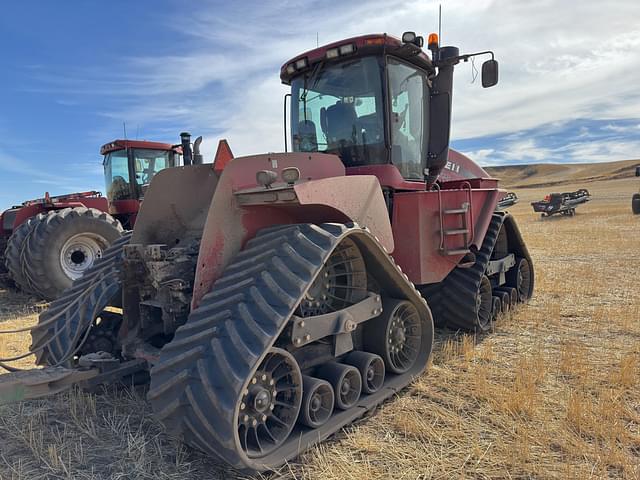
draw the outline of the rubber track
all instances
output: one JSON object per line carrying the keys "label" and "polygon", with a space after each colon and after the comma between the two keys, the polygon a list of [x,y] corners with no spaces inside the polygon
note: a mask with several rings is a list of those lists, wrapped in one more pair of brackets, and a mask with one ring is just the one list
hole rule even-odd
{"label": "rubber track", "polygon": [[22,259],[24,255],[29,238],[37,226],[46,216],[46,214],[38,214],[37,216],[29,218],[14,230],[7,243],[6,249],[4,253],[4,261],[10,277],[16,285],[22,290],[28,293],[36,293],[24,271]]}
{"label": "rubber track", "polygon": [[50,211],[43,220],[36,225],[28,239],[28,249],[22,258],[23,271],[33,289],[45,299],[52,300],[60,294],[60,288],[51,282],[49,272],[43,269],[45,263],[44,259],[49,249],[51,239],[61,225],[67,222],[71,222],[80,217],[85,217],[102,221],[112,226],[116,231],[123,232],[120,222],[107,213],[94,208],[77,207]]}
{"label": "rubber track", "polygon": [[[151,371],[151,385],[148,396],[156,415],[172,434],[194,447],[216,457],[237,468],[259,470],[272,468],[297,455],[299,450],[328,436],[353,420],[354,412],[347,411],[336,414],[320,429],[309,431],[306,437],[293,435],[278,449],[262,459],[255,461],[247,457],[236,442],[237,420],[235,416],[236,406],[247,383],[284,328],[299,302],[331,253],[344,237],[361,228],[335,224],[312,225],[304,224],[267,229],[258,233],[234,259],[196,309],[192,311],[186,324],[178,329],[173,340],[162,348],[159,361]],[[402,381],[395,390],[387,389],[380,398],[371,399],[377,404],[410,382],[412,378],[426,367],[427,358],[419,370],[397,378]],[[415,293],[415,301],[424,302],[409,281],[405,280]],[[367,410],[352,407],[358,417]]]}
{"label": "rubber track", "polygon": [[441,284],[436,295],[431,294],[428,298],[437,325],[459,330],[472,331],[477,330],[476,319],[476,297],[482,277],[485,273],[487,267],[505,217],[505,213],[494,213],[484,238],[481,248],[476,254],[476,261],[474,265],[468,268],[454,268]]}
{"label": "rubber track", "polygon": [[57,299],[50,304],[48,309],[41,313],[37,325],[31,330],[32,344],[30,350],[36,354],[36,362],[40,365],[71,365],[70,359],[66,358],[72,353],[88,328],[104,308],[117,302],[121,291],[124,246],[130,242],[131,232],[127,232],[103,252],[103,256],[99,259]]}

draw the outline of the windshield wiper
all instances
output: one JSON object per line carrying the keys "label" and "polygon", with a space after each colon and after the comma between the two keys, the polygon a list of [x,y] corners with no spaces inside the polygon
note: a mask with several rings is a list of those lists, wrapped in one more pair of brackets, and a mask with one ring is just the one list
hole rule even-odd
{"label": "windshield wiper", "polygon": [[[321,61],[316,64],[309,77],[305,76],[304,86],[303,91],[300,97],[303,103],[304,120],[307,121],[307,96],[309,92],[309,88],[313,88],[317,82],[318,78],[318,74],[321,66],[325,63],[322,59]],[[308,86],[309,82],[312,85]]]}

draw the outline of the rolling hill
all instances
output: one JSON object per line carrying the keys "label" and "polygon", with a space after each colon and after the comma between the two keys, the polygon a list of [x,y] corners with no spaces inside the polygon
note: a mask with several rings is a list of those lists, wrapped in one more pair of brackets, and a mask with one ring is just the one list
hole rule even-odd
{"label": "rolling hill", "polygon": [[640,160],[627,160],[614,162],[598,163],[570,164],[531,164],[485,167],[485,170],[495,177],[501,180],[502,184],[510,188],[530,188],[569,184],[593,182],[597,181],[619,179],[633,177],[635,173],[635,167],[640,165]]}

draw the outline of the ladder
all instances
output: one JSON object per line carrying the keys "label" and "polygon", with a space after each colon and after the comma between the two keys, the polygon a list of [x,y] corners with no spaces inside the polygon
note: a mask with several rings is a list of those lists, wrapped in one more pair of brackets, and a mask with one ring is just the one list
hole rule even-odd
{"label": "ladder", "polygon": [[[462,185],[467,195],[467,201],[463,202],[459,208],[443,208],[441,190],[437,189],[438,193],[440,224],[440,241],[439,250],[442,255],[451,256],[465,255],[470,253],[470,247],[474,237],[473,222],[472,193],[471,186],[467,181]],[[460,221],[455,223],[460,226],[456,228],[445,228],[445,219],[458,217]],[[461,242],[455,242],[456,239],[461,239]]]}

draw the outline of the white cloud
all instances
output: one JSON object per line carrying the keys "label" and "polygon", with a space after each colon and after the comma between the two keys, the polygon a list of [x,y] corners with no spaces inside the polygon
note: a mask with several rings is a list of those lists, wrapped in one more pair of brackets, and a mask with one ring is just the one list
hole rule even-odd
{"label": "white cloud", "polygon": [[[211,155],[219,137],[227,137],[236,155],[283,149],[282,114],[283,89],[278,78],[280,65],[292,56],[316,46],[316,33],[321,44],[364,33],[387,32],[398,36],[405,30],[418,30],[422,35],[437,28],[437,2],[384,1],[332,4],[291,0],[280,3],[245,6],[239,2],[221,10],[215,2],[201,8],[196,19],[185,29],[171,18],[166,21],[178,43],[188,35],[188,45],[198,45],[182,55],[142,56],[125,59],[121,69],[79,71],[49,78],[52,87],[81,94],[87,92],[105,95],[103,116],[114,125],[126,119],[128,126],[139,125],[147,135],[163,133],[174,135],[183,128],[205,136],[205,153]],[[472,85],[470,64],[458,65],[454,95],[453,140],[500,134],[504,135],[549,124],[554,125],[580,118],[601,119],[638,118],[640,110],[640,93],[636,87],[640,72],[640,2],[617,0],[605,4],[593,0],[576,3],[559,0],[486,0],[478,1],[450,0],[443,3],[443,43],[458,45],[463,52],[493,49],[500,63],[501,79],[498,86],[484,91],[477,81]],[[533,140],[517,138],[502,154],[504,159],[540,161],[548,153]],[[611,146],[611,154],[626,153],[626,149]]]}

